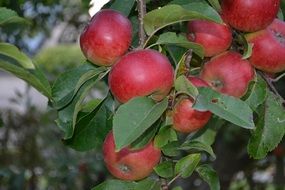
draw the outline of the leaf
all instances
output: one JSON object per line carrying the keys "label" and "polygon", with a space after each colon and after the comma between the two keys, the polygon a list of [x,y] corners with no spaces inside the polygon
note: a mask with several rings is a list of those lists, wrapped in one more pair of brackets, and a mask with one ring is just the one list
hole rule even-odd
{"label": "leaf", "polygon": [[179,76],[175,81],[175,88],[178,92],[187,94],[192,97],[194,98],[198,96],[199,93],[198,90],[186,77],[182,75],[183,76]]}
{"label": "leaf", "polygon": [[14,23],[24,23],[28,24],[27,20],[25,20],[25,19],[18,16],[16,12],[10,9],[8,9],[4,7],[0,7],[0,26],[7,24]]}
{"label": "leaf", "polygon": [[162,151],[164,155],[172,157],[178,156],[180,153],[179,149],[178,149],[180,145],[178,141],[175,141],[171,142],[161,148]]}
{"label": "leaf", "polygon": [[34,65],[31,60],[16,47],[14,45],[6,43],[0,43],[0,68],[15,75],[17,77],[22,79],[32,86],[45,96],[49,98],[51,98],[51,92],[50,85],[48,81],[39,68]]}
{"label": "leaf", "polygon": [[92,87],[97,84],[97,83],[107,72],[106,73],[102,73],[102,76],[98,74],[98,75],[89,80],[83,84],[75,95],[71,102],[66,106],[58,111],[58,118],[56,122],[59,128],[64,131],[64,139],[66,140],[72,137],[77,119],[77,116],[81,108],[83,100],[84,100],[86,96],[89,92]]}
{"label": "leaf", "polygon": [[116,10],[123,14],[127,17],[128,17],[135,3],[135,0],[115,0],[113,4],[110,7],[110,9]]}
{"label": "leaf", "polygon": [[160,190],[160,183],[156,180],[149,178],[147,178],[143,180],[138,182],[134,187],[134,190]]}
{"label": "leaf", "polygon": [[[0,43],[0,54],[7,56],[17,61],[23,68],[30,69],[35,69],[35,66],[30,58],[23,53],[15,46],[11,44],[7,43]],[[1,7],[0,9],[1,11]]]}
{"label": "leaf", "polygon": [[145,15],[144,20],[144,28],[146,32],[150,37],[154,35],[157,31],[166,26],[183,21],[193,20],[196,19],[211,20],[219,23],[223,22],[217,12],[208,5],[204,3],[197,3],[191,4],[190,2],[188,9],[189,7],[191,8],[187,10],[178,5],[168,5],[158,9],[149,12]]}
{"label": "leaf", "polygon": [[185,157],[184,157],[177,162],[175,166],[175,171],[176,175],[181,175],[182,178],[186,178],[190,176],[193,172],[197,166],[200,161],[201,157],[201,155],[199,154],[191,154]]}
{"label": "leaf", "polygon": [[157,174],[158,175],[163,178],[169,178],[174,177],[175,173],[174,175],[174,163],[171,161],[167,161],[163,162],[158,165],[154,168],[154,170]]}
{"label": "leaf", "polygon": [[234,124],[244,128],[250,129],[254,129],[255,125],[253,121],[253,113],[249,106],[244,102],[234,97],[221,94],[209,88],[201,87],[203,88],[199,88],[199,94],[193,106],[193,108],[198,110],[200,111],[204,111],[208,110],[220,117]]}
{"label": "leaf", "polygon": [[169,126],[164,126],[160,129],[158,133],[155,137],[154,142],[155,146],[160,148],[164,146],[170,142],[177,141],[177,135],[175,131],[176,130],[173,130],[171,126],[167,125]]}
{"label": "leaf", "polygon": [[101,73],[107,69],[103,67],[96,67],[91,64],[87,63],[64,73],[59,76],[55,82],[52,88],[53,106],[54,108],[59,109],[60,109],[67,105],[73,99],[75,95],[83,84],[94,77],[96,77]]}
{"label": "leaf", "polygon": [[260,105],[266,100],[267,94],[267,85],[265,81],[258,75],[256,80],[253,84],[249,89],[251,89],[247,92],[250,92],[249,96],[247,97],[245,101],[251,108],[251,109],[255,111],[258,107]]}
{"label": "leaf", "polygon": [[208,1],[212,6],[213,7],[218,11],[220,11],[221,10],[221,6],[220,5],[219,0],[208,0]]}
{"label": "leaf", "polygon": [[215,170],[209,165],[205,164],[206,165],[201,165],[196,168],[196,170],[202,179],[208,183],[210,187],[211,190],[220,190],[220,184],[218,176]]}
{"label": "leaf", "polygon": [[76,123],[74,133],[71,139],[66,140],[64,143],[69,146],[78,151],[86,151],[95,148],[101,148],[102,145],[106,135],[112,128],[112,117],[114,110],[111,108],[115,107],[113,105],[114,102],[113,99],[109,96],[97,106],[94,110],[84,117],[82,118]]}
{"label": "leaf", "polygon": [[118,180],[107,180],[97,186],[91,189],[94,190],[134,190],[134,188],[136,184],[135,182],[124,181]]}
{"label": "leaf", "polygon": [[138,138],[131,144],[131,149],[134,150],[140,149],[142,148],[150,142],[154,137],[160,126],[160,120],[157,121],[149,128]]}
{"label": "leaf", "polygon": [[170,45],[174,45],[188,49],[192,49],[197,55],[203,58],[204,54],[203,50],[204,51],[202,46],[196,43],[190,42],[185,36],[177,34],[173,32],[168,32],[161,34],[158,39],[155,43],[150,45],[148,48],[152,47],[156,45],[166,45],[164,44]]}
{"label": "leaf", "polygon": [[132,99],[126,103],[120,106],[114,116],[113,123],[113,129],[116,148],[118,151],[125,147],[129,145],[133,142],[149,128],[163,113],[166,109],[168,105],[167,99],[165,99],[159,103],[155,103],[151,98],[145,97],[138,97]]}
{"label": "leaf", "polygon": [[266,100],[264,105],[261,106],[259,110],[260,112],[257,124],[257,127],[249,141],[248,147],[247,148],[248,152],[253,158],[258,159],[264,158],[268,152],[272,151],[280,142],[284,136],[285,132],[285,111],[282,105],[282,101],[271,92],[268,92],[268,96]]}
{"label": "leaf", "polygon": [[196,140],[192,141],[185,142],[181,145],[179,149],[182,150],[187,150],[185,151],[191,150],[204,151],[208,153],[209,154],[214,158],[212,159],[216,159],[216,155],[215,155],[211,146],[207,144],[200,141],[194,141]]}

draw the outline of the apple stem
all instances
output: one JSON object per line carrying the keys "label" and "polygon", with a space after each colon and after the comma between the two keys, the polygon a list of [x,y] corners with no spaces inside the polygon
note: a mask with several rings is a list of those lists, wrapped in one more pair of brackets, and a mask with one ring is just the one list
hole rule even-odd
{"label": "apple stem", "polygon": [[272,82],[277,82],[282,78],[285,76],[285,72],[283,73],[276,78],[275,79],[271,79]]}
{"label": "apple stem", "polygon": [[139,48],[141,48],[142,49],[146,40],[146,35],[144,29],[144,24],[143,20],[146,13],[146,4],[145,0],[137,0],[138,17],[139,23],[139,34],[138,32],[139,38]]}
{"label": "apple stem", "polygon": [[181,173],[179,173],[179,174],[175,176],[172,180],[168,182],[167,186],[169,186],[176,180],[180,177],[181,177]]}

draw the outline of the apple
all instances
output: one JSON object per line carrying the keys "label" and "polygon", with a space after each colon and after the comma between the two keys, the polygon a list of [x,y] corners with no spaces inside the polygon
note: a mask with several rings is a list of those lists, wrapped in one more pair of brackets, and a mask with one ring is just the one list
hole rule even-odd
{"label": "apple", "polygon": [[152,141],[143,148],[138,150],[132,150],[128,147],[122,149],[118,152],[115,151],[115,146],[114,139],[112,131],[107,135],[103,145],[103,155],[106,166],[110,173],[117,178],[124,180],[139,180],[144,178],[148,176],[152,173],[154,167],[159,163],[161,156],[161,152],[158,148],[154,147],[154,145]]}
{"label": "apple", "polygon": [[[211,117],[211,112],[207,111],[202,111],[194,110],[192,107],[193,103],[193,99],[189,98],[181,98],[175,105],[172,114],[173,128],[177,131],[184,133],[189,133],[197,130],[200,129],[205,126]],[[209,86],[206,82],[201,79],[197,77],[188,77],[189,81],[194,85],[197,87],[207,87]]]}
{"label": "apple", "polygon": [[127,54],[120,59],[112,68],[109,74],[109,86],[112,93],[116,99],[122,103],[126,102],[132,98],[140,96],[146,96],[150,95],[154,100],[159,101],[163,99],[169,92],[172,87],[174,79],[174,71],[172,66],[167,57],[157,51],[149,49],[144,50],[136,50]]}
{"label": "apple", "polygon": [[252,32],[260,30],[265,28],[276,18],[279,8],[280,0],[221,0],[221,15],[224,21],[234,28],[241,31],[248,32]]}
{"label": "apple", "polygon": [[192,20],[194,21],[189,21],[188,24],[187,28],[188,30],[187,37],[189,41],[197,43],[203,46],[204,50],[204,53],[205,57],[211,57],[225,51],[230,47],[232,40],[232,33],[230,27],[225,24],[219,24],[214,22],[201,20]]}
{"label": "apple", "polygon": [[205,64],[201,72],[201,78],[205,80],[212,88],[220,92],[231,96],[238,97],[242,97],[246,92],[250,81],[254,79],[255,73],[253,68],[250,63],[246,60],[242,59],[242,57],[238,52],[228,51],[214,57],[209,61]]}
{"label": "apple", "polygon": [[275,19],[272,24],[268,26],[265,30],[263,30],[253,33],[247,34],[246,37],[248,43],[253,43],[253,49],[251,57],[249,59],[250,63],[255,67],[263,71],[270,73],[274,73],[281,72],[285,70],[285,22],[281,21],[282,20]]}
{"label": "apple", "polygon": [[98,12],[93,16],[89,24],[85,28],[80,37],[80,46],[83,53],[87,59],[96,65],[105,66],[109,66],[113,64],[118,58],[125,54],[129,47],[131,42],[132,36],[132,29],[131,22],[124,16],[120,13],[114,10],[109,10],[105,9]]}

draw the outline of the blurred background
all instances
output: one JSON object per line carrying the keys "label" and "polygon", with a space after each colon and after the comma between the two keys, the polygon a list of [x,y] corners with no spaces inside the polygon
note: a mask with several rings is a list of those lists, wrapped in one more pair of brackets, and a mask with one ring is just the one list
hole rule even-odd
{"label": "blurred background", "polygon": [[[55,123],[56,113],[48,107],[48,100],[35,90],[19,79],[0,70],[0,190],[63,190],[90,189],[110,177],[103,164],[101,150],[94,150],[86,152],[77,152],[63,145],[61,141],[62,133]],[[88,0],[0,0],[0,6],[14,10],[21,16],[29,20],[31,24],[27,26],[10,26],[0,29],[0,41],[14,44],[31,57],[44,71],[51,83],[56,79],[59,74],[84,62],[78,42],[78,36],[90,18],[107,0],[93,0],[93,8]],[[223,127],[219,132],[213,148],[218,157],[214,162],[214,168],[218,171],[223,189],[238,190],[249,190],[253,189],[262,190],[285,189],[284,164],[285,147],[283,141],[277,149],[262,160],[254,160],[249,158],[246,151],[246,147],[250,132],[237,127]],[[192,189],[202,190],[209,188],[194,174],[189,180],[178,180],[177,183],[181,184],[185,190]],[[285,97],[285,84],[284,80],[276,84]],[[158,6],[168,1],[153,0],[151,6]]]}

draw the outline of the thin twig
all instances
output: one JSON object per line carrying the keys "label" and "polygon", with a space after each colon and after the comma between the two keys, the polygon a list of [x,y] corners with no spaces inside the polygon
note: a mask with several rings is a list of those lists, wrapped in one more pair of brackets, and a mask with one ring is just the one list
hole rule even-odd
{"label": "thin twig", "polygon": [[143,48],[144,44],[146,40],[146,35],[144,30],[144,26],[142,25],[144,25],[143,20],[146,13],[146,4],[145,0],[137,0],[138,17],[139,23],[139,48]]}
{"label": "thin twig", "polygon": [[161,189],[164,190],[168,190],[169,188],[167,182],[165,178],[160,178],[161,184]]}
{"label": "thin twig", "polygon": [[285,72],[283,73],[276,78],[275,79],[271,79],[272,82],[277,82],[282,78],[285,76]]}
{"label": "thin twig", "polygon": [[277,95],[281,100],[283,104],[285,103],[285,99],[281,96],[275,87],[272,83],[273,82],[271,78],[270,78],[265,74],[259,71],[258,70],[259,75],[265,80],[269,87],[275,95]]}
{"label": "thin twig", "polygon": [[176,180],[180,177],[181,177],[181,173],[179,173],[179,174],[175,176],[172,180],[168,182],[167,186],[169,186]]}

